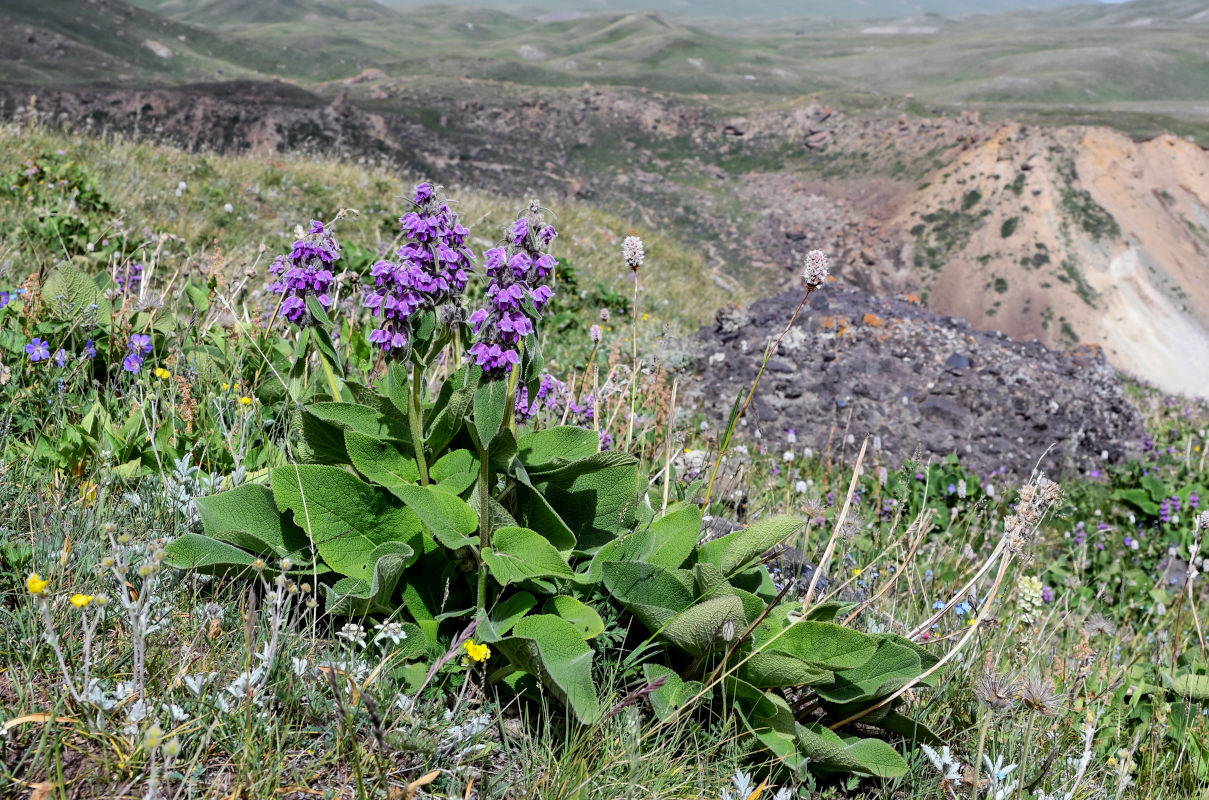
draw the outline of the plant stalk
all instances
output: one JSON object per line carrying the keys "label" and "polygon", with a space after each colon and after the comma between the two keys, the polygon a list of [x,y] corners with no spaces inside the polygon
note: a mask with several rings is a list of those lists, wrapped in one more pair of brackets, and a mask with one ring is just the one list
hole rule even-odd
{"label": "plant stalk", "polygon": [[488,448],[484,446],[480,452],[479,492],[480,500],[479,527],[480,544],[479,557],[479,575],[477,595],[477,607],[481,613],[485,613],[487,586],[487,572],[486,563],[483,555],[490,545],[489,492],[490,475],[489,456]]}
{"label": "plant stalk", "polygon": [[421,485],[425,486],[429,485],[429,477],[427,465],[424,454],[424,443],[422,409],[422,374],[421,367],[417,364],[412,364],[412,372],[409,420]]}

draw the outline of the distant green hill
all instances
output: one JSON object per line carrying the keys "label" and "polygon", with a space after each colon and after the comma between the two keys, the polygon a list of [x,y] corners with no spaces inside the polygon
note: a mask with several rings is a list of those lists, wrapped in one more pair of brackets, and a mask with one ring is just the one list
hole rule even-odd
{"label": "distant green hill", "polygon": [[[645,2],[630,0],[586,0],[576,3],[559,2],[555,0],[481,0],[478,4],[488,8],[519,13],[568,15],[577,12],[608,12],[651,11],[687,17],[722,18],[785,18],[797,16],[813,16],[842,19],[897,18],[931,13],[946,16],[959,16],[971,14],[997,14],[1015,10],[1052,8],[1071,4],[1069,0],[839,0],[757,0],[741,3],[730,0],[652,0]],[[386,5],[402,8],[413,8],[431,5],[431,0],[382,0]]]}

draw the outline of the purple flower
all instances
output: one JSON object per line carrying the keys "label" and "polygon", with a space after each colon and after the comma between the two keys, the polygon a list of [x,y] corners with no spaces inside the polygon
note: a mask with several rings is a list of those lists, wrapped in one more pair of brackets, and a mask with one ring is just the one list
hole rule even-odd
{"label": "purple flower", "polygon": [[118,271],[114,276],[115,281],[122,292],[130,294],[137,292],[143,279],[144,265],[140,263],[133,263]]}
{"label": "purple flower", "polygon": [[1042,587],[1042,599],[1044,603],[1049,604],[1053,603],[1055,598],[1055,593],[1053,588],[1047,584]]}
{"label": "purple flower", "polygon": [[146,334],[133,334],[130,339],[128,346],[131,352],[143,355],[151,354],[153,347],[150,336]]}
{"label": "purple flower", "polygon": [[12,298],[12,296],[9,292],[3,291],[0,294],[0,310],[4,309],[10,302]]}
{"label": "purple flower", "polygon": [[[468,350],[490,378],[500,378],[519,362],[519,347],[522,340],[536,331],[536,323],[553,296],[553,290],[544,283],[553,273],[557,265],[556,258],[539,250],[538,240],[549,244],[544,232],[552,229],[544,224],[539,206],[535,203],[510,228],[507,245],[490,249],[485,255],[485,268],[490,281],[486,294],[488,305],[472,314],[470,320],[477,342]],[[529,236],[534,228],[543,231],[537,237]]]}
{"label": "purple flower", "polygon": [[475,254],[464,243],[470,231],[459,223],[457,216],[437,194],[431,184],[421,183],[415,189],[415,209],[400,217],[400,225],[408,240],[395,251],[399,261],[382,260],[376,263],[370,272],[374,282],[362,303],[379,322],[368,338],[390,357],[406,356],[413,343],[411,318],[419,310],[457,302],[465,290]]}
{"label": "purple flower", "polygon": [[61,347],[55,354],[54,359],[58,368],[63,368],[66,366],[67,358],[67,351]]}
{"label": "purple flower", "polygon": [[36,362],[50,358],[49,344],[44,340],[35,337],[25,346],[25,350],[29,357],[31,362]]}
{"label": "purple flower", "polygon": [[123,362],[123,366],[126,371],[136,374],[140,372],[146,355],[152,354],[153,346],[150,336],[145,334],[135,334],[130,337],[128,344],[128,354]]}
{"label": "purple flower", "polygon": [[270,288],[271,293],[280,297],[278,313],[292,323],[301,327],[312,325],[315,321],[307,309],[306,298],[313,296],[326,311],[332,304],[329,294],[335,280],[330,267],[340,258],[341,250],[339,243],[326,229],[322,221],[312,220],[306,233],[295,241],[290,254],[279,256],[270,264],[269,272],[275,279]]}
{"label": "purple flower", "polygon": [[83,353],[87,358],[92,359],[96,358],[97,352],[93,340],[89,339],[86,344]]}

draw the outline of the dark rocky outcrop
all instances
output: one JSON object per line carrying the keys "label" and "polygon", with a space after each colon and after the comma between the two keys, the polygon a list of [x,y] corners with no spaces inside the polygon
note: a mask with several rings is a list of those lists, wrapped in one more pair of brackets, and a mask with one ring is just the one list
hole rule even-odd
{"label": "dark rocky outcrop", "polygon": [[[829,444],[837,454],[848,436],[880,443],[879,462],[894,467],[917,452],[926,459],[957,453],[964,463],[985,475],[1001,468],[1026,476],[1043,456],[1042,468],[1057,474],[1122,460],[1137,450],[1144,435],[1143,419],[1123,394],[1120,378],[1097,347],[1085,346],[1066,351],[1052,351],[1037,343],[1015,342],[998,333],[977,331],[961,318],[938,316],[909,299],[881,299],[832,282],[815,293],[772,355],[742,432],[749,438],[757,427],[768,440],[783,442],[787,428],[795,428],[799,448],[807,445],[821,455]],[[781,333],[802,296],[794,291],[763,300],[746,309],[727,308],[719,312],[717,325],[700,331],[698,399],[717,424],[724,424],[735,396],[753,382],[767,344]]]}

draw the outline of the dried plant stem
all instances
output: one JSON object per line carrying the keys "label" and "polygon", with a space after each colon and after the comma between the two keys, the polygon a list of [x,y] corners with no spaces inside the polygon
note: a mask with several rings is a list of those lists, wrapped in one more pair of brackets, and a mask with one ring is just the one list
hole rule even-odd
{"label": "dried plant stem", "polygon": [[633,302],[631,314],[632,320],[632,368],[630,402],[625,447],[627,453],[630,448],[635,411],[639,368],[638,363],[637,345],[638,339],[638,308],[639,288],[638,273],[635,269],[633,273],[634,285]]}
{"label": "dried plant stem", "polygon": [[803,611],[807,610],[813,603],[814,593],[820,577],[833,553],[841,531],[846,521],[865,455],[868,442],[867,438],[862,444],[840,515],[837,520],[823,554],[816,565],[809,585],[803,600]]}
{"label": "dried plant stem", "polygon": [[754,396],[767,365],[784,337],[790,329],[813,291],[813,287],[809,287],[793,313],[788,323],[776,340],[766,349],[764,357],[755,379],[742,406],[725,433],[721,446],[713,467],[704,500],[703,508],[708,508],[717,474],[722,460],[727,452],[734,431],[743,417]]}
{"label": "dried plant stem", "polygon": [[861,613],[889,591],[900,576],[906,572],[908,567],[913,561],[917,552],[931,525],[931,519],[935,512],[934,509],[929,508],[924,510],[917,519],[919,534],[911,545],[909,550],[902,564],[875,594],[862,603],[845,618],[841,624],[846,627]]}
{"label": "dried plant stem", "polygon": [[677,381],[673,378],[670,406],[667,423],[667,430],[665,444],[665,465],[661,513],[666,514],[668,503],[670,486],[672,477],[672,469],[671,465],[673,446],[673,427],[678,386]]}

